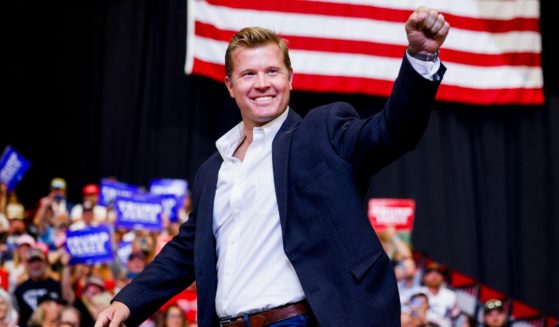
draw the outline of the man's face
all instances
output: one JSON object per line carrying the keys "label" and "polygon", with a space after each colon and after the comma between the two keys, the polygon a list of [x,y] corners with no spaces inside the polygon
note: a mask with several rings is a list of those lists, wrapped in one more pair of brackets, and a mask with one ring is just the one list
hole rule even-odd
{"label": "man's face", "polygon": [[506,320],[506,316],[504,312],[502,311],[496,310],[492,310],[490,311],[484,315],[484,323],[489,327],[499,327],[504,326],[505,320]]}
{"label": "man's face", "polygon": [[23,220],[17,219],[11,219],[9,223],[9,230],[10,234],[14,235],[18,235],[22,234],[25,230],[25,224]]}
{"label": "man's face", "polygon": [[232,52],[233,73],[225,78],[225,82],[230,94],[235,100],[240,110],[242,118],[246,128],[261,126],[281,115],[288,106],[292,84],[292,75],[283,62],[283,56],[278,46],[274,44],[269,44],[253,48],[238,48]]}
{"label": "man's face", "polygon": [[444,278],[442,274],[439,271],[435,270],[428,270],[423,277],[423,281],[425,285],[425,286],[430,287],[436,288],[440,287],[443,283],[444,282]]}
{"label": "man's face", "polygon": [[100,287],[98,285],[90,284],[85,288],[84,292],[84,296],[85,295],[90,298],[94,297],[94,296],[99,294],[103,292],[104,290]]}
{"label": "man's face", "polygon": [[46,263],[43,259],[33,258],[32,259],[28,261],[28,274],[30,279],[35,281],[39,280],[43,278],[47,270],[47,265]]}
{"label": "man's face", "polygon": [[99,198],[97,194],[85,194],[83,197],[83,203],[88,202],[93,205],[96,205],[98,202],[98,198]]}
{"label": "man's face", "polygon": [[133,258],[128,261],[128,270],[133,273],[141,273],[145,267],[146,264],[145,261],[139,258]]}

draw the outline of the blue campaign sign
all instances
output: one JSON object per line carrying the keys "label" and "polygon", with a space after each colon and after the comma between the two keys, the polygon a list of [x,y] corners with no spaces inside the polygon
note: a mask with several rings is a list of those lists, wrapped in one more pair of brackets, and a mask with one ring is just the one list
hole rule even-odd
{"label": "blue campaign sign", "polygon": [[175,195],[169,194],[164,194],[159,196],[163,199],[162,200],[163,212],[165,213],[171,222],[177,222],[178,220],[178,214],[177,216],[178,209],[177,209],[179,202],[178,204],[179,197],[178,199]]}
{"label": "blue campaign sign", "polygon": [[26,172],[30,168],[31,164],[27,159],[20,154],[15,151],[11,146],[7,146],[0,158],[0,182],[7,185],[8,192],[11,192],[23,177]]}
{"label": "blue campaign sign", "polygon": [[160,194],[163,198],[163,203],[164,211],[172,222],[178,222],[178,212],[188,191],[188,183],[186,180],[178,179],[155,179],[150,181],[150,193],[155,194]]}
{"label": "blue campaign sign", "polygon": [[143,230],[154,231],[158,232],[162,230],[162,217],[163,209],[161,196],[146,194],[136,194],[131,197],[123,197],[117,196],[115,200],[115,206],[116,216],[115,227],[120,228]]}
{"label": "blue campaign sign", "polygon": [[126,265],[129,257],[132,252],[132,242],[130,241],[122,241],[117,243],[117,255],[120,261],[123,265]]}
{"label": "blue campaign sign", "polygon": [[171,194],[177,197],[182,196],[187,193],[188,187],[188,183],[186,180],[178,179],[155,179],[150,181],[150,193],[155,194]]}
{"label": "blue campaign sign", "polygon": [[113,261],[112,241],[111,232],[109,226],[101,225],[96,227],[90,227],[85,229],[73,231],[68,230],[66,236],[67,238],[65,248],[71,256],[70,264],[77,264],[81,263],[86,264],[105,263]]}
{"label": "blue campaign sign", "polygon": [[100,189],[99,204],[103,206],[108,206],[113,204],[115,199],[117,196],[124,197],[130,197],[134,194],[138,193],[141,191],[140,187],[128,184],[107,179],[102,179],[100,182]]}

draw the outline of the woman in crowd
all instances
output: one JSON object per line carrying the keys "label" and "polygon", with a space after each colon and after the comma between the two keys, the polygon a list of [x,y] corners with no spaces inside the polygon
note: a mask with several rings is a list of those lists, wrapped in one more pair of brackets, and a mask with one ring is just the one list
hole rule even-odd
{"label": "woman in crowd", "polygon": [[16,242],[17,246],[13,254],[13,259],[5,262],[3,267],[8,273],[9,277],[8,290],[13,293],[16,287],[27,278],[26,271],[26,263],[27,255],[29,251],[35,244],[35,239],[31,236],[27,234],[22,234],[24,235],[19,236]]}
{"label": "woman in crowd", "polygon": [[187,326],[185,314],[179,306],[175,304],[169,306],[164,312],[160,324],[157,325],[160,327],[185,327]]}
{"label": "woman in crowd", "polygon": [[38,306],[31,316],[27,324],[28,326],[33,327],[58,327],[58,322],[59,316],[62,309],[63,301],[58,294],[53,292],[49,292],[42,296],[38,300]]}
{"label": "woman in crowd", "polygon": [[80,327],[81,317],[80,313],[75,307],[71,306],[66,306],[61,309],[59,320],[58,327]]}
{"label": "woman in crowd", "polygon": [[1,288],[0,289],[0,327],[15,327],[18,319],[17,313],[13,307],[12,297],[8,292]]}

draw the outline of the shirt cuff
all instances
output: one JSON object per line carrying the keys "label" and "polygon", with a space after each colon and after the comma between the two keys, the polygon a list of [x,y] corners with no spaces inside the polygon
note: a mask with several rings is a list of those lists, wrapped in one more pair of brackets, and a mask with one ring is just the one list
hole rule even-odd
{"label": "shirt cuff", "polygon": [[439,69],[441,64],[438,57],[434,62],[430,61],[426,61],[415,58],[409,55],[406,50],[406,55],[408,59],[414,70],[426,79],[432,81],[438,80],[435,77],[435,76]]}

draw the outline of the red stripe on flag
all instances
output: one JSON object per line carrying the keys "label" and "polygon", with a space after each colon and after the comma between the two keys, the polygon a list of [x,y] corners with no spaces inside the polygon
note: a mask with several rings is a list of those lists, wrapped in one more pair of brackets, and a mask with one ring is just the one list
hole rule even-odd
{"label": "red stripe on flag", "polygon": [[193,63],[192,74],[196,74],[208,77],[220,82],[224,82],[225,78],[225,70],[224,65],[217,64],[211,63],[204,61],[195,58]]}
{"label": "red stripe on flag", "polygon": [[[525,105],[540,105],[544,103],[543,89],[476,89],[442,84],[437,95],[437,99],[443,101],[461,102],[480,105],[501,105],[513,103]],[[392,91],[393,82],[384,80],[352,77],[336,76],[324,76],[295,73],[293,83],[294,90],[299,91],[325,92],[346,93],[361,93],[378,96],[388,97]],[[223,65],[210,63],[195,59],[193,67],[193,73],[210,77],[215,80],[220,82],[224,81],[225,74]]]}
{"label": "red stripe on flag", "polygon": [[540,105],[544,104],[544,98],[543,89],[535,88],[530,89],[526,88],[516,88],[482,89],[478,89],[468,88],[451,85],[442,84],[437,94],[437,100],[453,102],[460,102],[478,105],[508,105],[512,103],[522,105]]}
{"label": "red stripe on flag", "polygon": [[195,23],[195,35],[203,37],[213,39],[225,42],[229,42],[237,31],[223,30],[218,28],[213,25],[197,21]]}
{"label": "red stripe on flag", "polygon": [[[346,40],[282,35],[288,42],[290,49],[297,50],[303,50],[336,53],[360,54],[396,58],[401,58],[405,50],[405,46],[370,42]],[[447,49],[441,49],[441,58],[445,61],[477,66],[534,66],[539,67],[541,63],[541,59],[539,53],[525,53],[483,54]],[[233,37],[235,31],[222,30],[212,25],[196,21],[195,32],[197,36],[227,42]]]}
{"label": "red stripe on flag", "polygon": [[[208,0],[207,2],[213,5],[237,9],[266,11],[299,14],[307,14],[353,18],[367,19],[394,22],[405,22],[411,13],[411,10],[406,10],[364,5],[326,2],[294,1],[295,0],[272,1],[249,0],[243,1],[217,0]],[[528,31],[539,32],[539,19],[519,17],[505,20],[474,18],[443,13],[448,21],[452,24],[453,28],[496,33],[501,33],[513,31]]]}

